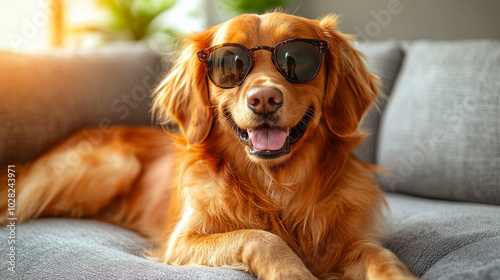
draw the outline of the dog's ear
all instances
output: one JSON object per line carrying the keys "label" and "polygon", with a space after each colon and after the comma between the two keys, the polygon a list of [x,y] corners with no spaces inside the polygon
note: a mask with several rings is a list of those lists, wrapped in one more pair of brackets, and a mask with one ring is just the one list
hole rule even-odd
{"label": "dog's ear", "polygon": [[337,17],[330,15],[320,20],[320,25],[329,44],[329,48],[326,57],[326,62],[328,69],[328,73],[327,84],[323,108],[323,115],[330,130],[338,136],[346,136],[354,134],[357,130],[358,126],[366,111],[378,95],[378,91],[379,79],[368,71],[363,60],[363,54],[351,45],[351,37],[336,31]]}
{"label": "dog's ear", "polygon": [[176,54],[177,58],[170,72],[157,88],[154,95],[153,108],[153,114],[161,124],[171,131],[174,130],[181,134],[186,140],[188,145],[194,145],[203,142],[207,137],[211,129],[213,116],[212,110],[210,106],[208,86],[203,64],[198,59],[196,53],[199,50],[207,47],[211,39],[212,30],[195,34],[187,38],[181,50]]}

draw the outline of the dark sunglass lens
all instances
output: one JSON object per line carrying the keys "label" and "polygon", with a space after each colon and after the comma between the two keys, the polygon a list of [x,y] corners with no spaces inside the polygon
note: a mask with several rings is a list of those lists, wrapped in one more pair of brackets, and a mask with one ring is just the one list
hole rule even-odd
{"label": "dark sunglass lens", "polygon": [[298,83],[304,83],[310,81],[317,73],[321,64],[321,57],[317,47],[311,43],[298,41],[299,42],[292,42],[282,45],[276,52],[275,60],[284,76],[290,81]]}
{"label": "dark sunglass lens", "polygon": [[207,61],[208,73],[214,83],[221,87],[226,88],[234,87],[242,82],[246,76],[250,65],[250,61],[248,55],[242,48],[235,46],[223,46],[212,51],[209,56]]}

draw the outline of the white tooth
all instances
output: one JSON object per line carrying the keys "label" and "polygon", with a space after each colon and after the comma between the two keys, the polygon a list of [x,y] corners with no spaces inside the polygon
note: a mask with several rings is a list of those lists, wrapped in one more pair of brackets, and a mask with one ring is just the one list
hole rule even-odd
{"label": "white tooth", "polygon": [[290,134],[290,128],[287,128],[287,136],[291,135]]}

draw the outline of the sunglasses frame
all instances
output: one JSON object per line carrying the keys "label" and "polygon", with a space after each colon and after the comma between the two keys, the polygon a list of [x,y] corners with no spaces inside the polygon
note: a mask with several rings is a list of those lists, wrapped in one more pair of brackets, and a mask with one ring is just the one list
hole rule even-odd
{"label": "sunglasses frame", "polygon": [[[302,84],[312,81],[317,75],[321,69],[323,57],[328,48],[328,42],[323,40],[306,38],[294,38],[292,39],[288,39],[277,43],[274,47],[266,46],[258,46],[250,49],[243,45],[235,43],[226,43],[217,45],[200,50],[196,52],[198,58],[204,65],[206,74],[212,83],[219,88],[228,89],[240,86],[251,72],[254,66],[254,52],[260,50],[265,50],[271,52],[271,59],[274,66],[289,83]],[[316,46],[319,53],[319,64],[316,71],[309,80],[298,82],[287,77],[279,67],[276,61],[277,50],[284,45],[293,42],[306,42]],[[231,46],[240,48],[246,53],[250,61],[250,65],[243,78],[239,83],[233,86],[229,86],[225,87],[220,85],[215,82],[209,73],[208,59],[210,54],[215,50],[227,46]]]}

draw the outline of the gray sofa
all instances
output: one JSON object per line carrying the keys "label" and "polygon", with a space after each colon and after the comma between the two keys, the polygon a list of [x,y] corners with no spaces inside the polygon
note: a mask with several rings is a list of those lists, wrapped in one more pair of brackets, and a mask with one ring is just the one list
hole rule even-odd
{"label": "gray sofa", "polygon": [[[385,41],[359,44],[359,48],[368,55],[367,60],[372,70],[381,76],[387,101],[381,100],[379,110],[371,109],[361,127],[374,132],[356,152],[365,161],[383,166],[393,173],[393,180],[384,175],[380,177],[381,187],[385,190],[390,209],[384,244],[398,255],[413,273],[429,280],[460,279],[500,280],[500,41],[476,40],[472,41],[410,42]],[[163,71],[160,56],[145,46],[114,46],[88,52],[56,53],[34,55],[0,51],[0,119],[0,166],[31,160],[40,155],[52,142],[88,125],[150,125],[148,113],[151,100],[146,94]],[[0,230],[0,279],[256,279],[247,273],[221,268],[202,268],[174,267],[149,261],[140,256],[150,245],[133,232],[108,224],[94,221],[46,218],[15,226],[15,272],[9,272],[10,245],[6,242],[13,231],[6,227]]]}

